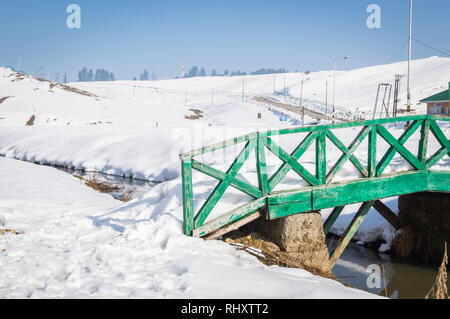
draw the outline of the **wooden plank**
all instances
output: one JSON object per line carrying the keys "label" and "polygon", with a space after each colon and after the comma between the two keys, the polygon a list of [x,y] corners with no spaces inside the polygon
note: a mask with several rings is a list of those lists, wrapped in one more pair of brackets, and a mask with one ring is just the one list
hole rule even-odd
{"label": "wooden plank", "polygon": [[327,172],[326,165],[326,130],[322,130],[319,134],[316,140],[316,177],[320,185],[321,184],[326,184],[326,176]]}
{"label": "wooden plank", "polygon": [[377,160],[376,161],[377,149],[377,130],[378,132],[377,126],[372,126],[371,129],[369,138],[368,149],[368,168],[369,176],[372,177],[376,176]]}
{"label": "wooden plank", "polygon": [[374,204],[374,207],[377,212],[384,218],[397,230],[399,229],[400,225],[398,216],[387,206],[382,202],[380,200],[376,200]]}
{"label": "wooden plank", "polygon": [[[221,181],[223,181],[227,178],[227,174],[220,171],[203,163],[201,163],[195,160],[192,160],[192,167],[197,170],[205,174]],[[244,182],[234,177],[230,185],[231,186],[255,198],[255,199],[259,198],[263,196],[261,191],[255,187]]]}
{"label": "wooden plank", "polygon": [[242,143],[250,141],[255,139],[257,135],[256,131],[255,133],[251,133],[246,135],[234,138],[221,142],[208,146],[188,152],[187,152],[180,154],[180,158],[183,160],[184,159],[188,159],[196,156],[199,155],[211,152],[231,146]]}
{"label": "wooden plank", "polygon": [[374,178],[362,179],[341,183],[332,184],[327,187],[319,187],[313,188],[313,209],[315,210],[368,201],[374,199],[379,199],[428,190],[428,171],[411,171],[386,175]]}
{"label": "wooden plank", "polygon": [[269,183],[268,178],[267,167],[264,143],[264,136],[263,136],[258,133],[257,143],[256,158],[256,162],[258,178],[258,182],[260,191],[265,195],[269,193]]}
{"label": "wooden plank", "polygon": [[416,158],[413,154],[388,132],[382,125],[378,126],[378,131],[383,139],[389,144],[394,147],[399,154],[414,167],[419,170],[422,170],[426,168],[424,163],[423,163]]}
{"label": "wooden plank", "polygon": [[430,171],[428,177],[428,191],[449,192],[450,192],[450,172],[434,171]]}
{"label": "wooden plank", "polygon": [[182,185],[183,212],[183,230],[185,235],[190,236],[194,227],[194,217],[193,198],[192,175],[192,164],[190,159],[181,161]]}
{"label": "wooden plank", "polygon": [[[326,134],[330,141],[344,153],[348,153],[349,149],[329,130],[327,130]],[[364,177],[368,177],[368,171],[354,155],[350,155],[350,160],[353,164],[361,173]]]}
{"label": "wooden plank", "polygon": [[245,225],[261,217],[261,213],[257,211],[257,212],[250,215],[236,222],[222,228],[204,237],[205,240],[213,240],[230,232],[236,230]]}
{"label": "wooden plank", "polygon": [[295,172],[307,182],[311,185],[317,185],[319,182],[311,173],[293,158],[285,151],[269,138],[267,138],[263,141],[269,150],[283,161],[289,165]]}
{"label": "wooden plank", "polygon": [[337,219],[340,215],[345,207],[344,204],[343,206],[339,206],[334,208],[330,215],[328,217],[324,224],[323,229],[324,227],[324,233],[326,236],[334,224]]}
{"label": "wooden plank", "polygon": [[440,144],[447,149],[449,157],[450,155],[450,142],[435,121],[430,121],[430,127],[433,134]]}
{"label": "wooden plank", "polygon": [[[291,214],[299,213],[307,211],[318,210],[368,201],[411,193],[429,190],[428,177],[431,173],[427,171],[412,171],[385,175],[381,177],[361,179],[330,184],[323,186],[311,186],[289,191],[277,192],[272,193],[268,198],[269,212],[269,218],[274,219],[287,216]],[[443,180],[447,174],[443,172],[432,173],[439,174],[439,178]],[[288,207],[296,203],[299,203],[292,209]]]}
{"label": "wooden plank", "polygon": [[380,119],[363,121],[355,121],[325,125],[321,125],[305,127],[300,127],[284,129],[276,130],[269,130],[264,132],[267,136],[282,135],[296,133],[307,132],[322,131],[331,129],[346,128],[361,126],[381,125],[385,124],[394,123],[422,120],[426,119],[428,115],[417,115],[413,116],[407,116],[401,117]]}
{"label": "wooden plank", "polygon": [[375,201],[369,201],[363,203],[342,236],[334,250],[333,250],[329,259],[329,269],[333,268],[335,264],[345,249],[352,238],[372,207]]}
{"label": "wooden plank", "polygon": [[[390,147],[380,161],[377,166],[377,172],[376,176],[381,176],[386,167],[387,167],[392,159],[395,155],[396,152],[394,147],[390,145]],[[423,121],[419,120],[415,120],[412,124],[408,126],[404,133],[400,136],[399,140],[398,140],[401,145],[404,145],[409,138],[413,135]]]}
{"label": "wooden plank", "polygon": [[194,219],[194,225],[196,228],[202,225],[206,219],[209,214],[223,195],[226,190],[231,183],[242,166],[249,156],[249,154],[253,151],[255,147],[255,142],[249,141],[242,150],[232,164],[228,170],[226,174],[226,178],[217,185],[203,205],[197,214]]}
{"label": "wooden plank", "polygon": [[352,142],[349,147],[348,151],[343,154],[336,163],[330,170],[326,178],[326,182],[329,183],[336,175],[340,170],[346,161],[351,157],[358,147],[369,133],[371,133],[372,128],[368,127],[364,127]]}
{"label": "wooden plank", "polygon": [[449,154],[449,153],[447,149],[448,148],[442,147],[426,161],[426,165],[427,169],[429,169],[442,159],[445,155]]}
{"label": "wooden plank", "polygon": [[253,213],[257,210],[265,206],[266,206],[266,198],[264,197],[238,207],[227,213],[199,227],[195,228],[192,232],[194,237],[201,237],[213,232],[227,225],[228,225],[248,216]]}
{"label": "wooden plank", "polygon": [[430,120],[426,120],[422,122],[421,129],[421,138],[419,142],[418,157],[418,158],[421,162],[425,164],[426,162],[428,141],[429,137]]}
{"label": "wooden plank", "polygon": [[[317,132],[310,132],[294,151],[289,155],[297,161],[306,151],[315,139],[317,135]],[[271,192],[292,168],[288,163],[284,162],[277,171],[269,180],[269,188]]]}

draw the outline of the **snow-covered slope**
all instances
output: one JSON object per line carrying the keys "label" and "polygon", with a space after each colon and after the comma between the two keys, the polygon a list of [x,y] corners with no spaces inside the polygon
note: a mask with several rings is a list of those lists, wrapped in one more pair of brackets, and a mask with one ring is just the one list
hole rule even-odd
{"label": "snow-covered slope", "polygon": [[[325,82],[333,72],[297,73],[240,77],[213,77],[147,82],[126,81],[78,83],[63,86],[18,74],[6,68],[0,68],[0,155],[32,162],[56,164],[164,182],[123,207],[102,195],[97,199],[96,194],[80,185],[75,186],[71,177],[55,171],[0,158],[1,188],[9,190],[0,193],[0,225],[18,229],[23,234],[16,237],[8,234],[6,243],[15,250],[3,252],[0,294],[14,296],[39,296],[39,288],[44,296],[134,296],[229,297],[229,286],[200,293],[217,276],[227,283],[250,278],[242,284],[254,287],[252,294],[242,286],[242,297],[313,297],[336,296],[334,288],[314,291],[314,283],[322,280],[300,271],[267,268],[246,255],[237,255],[233,249],[219,243],[198,241],[182,235],[181,225],[182,213],[179,153],[238,136],[252,131],[297,126],[301,124],[299,115],[289,114],[286,121],[280,121],[280,111],[251,100],[251,96],[258,95],[284,100],[284,95],[273,94],[274,78],[276,91],[281,92],[286,78],[287,101],[298,102],[301,80],[305,79],[303,97],[309,107],[323,110],[325,98]],[[337,73],[336,102],[343,111],[353,111],[357,107],[368,110],[372,109],[378,83],[392,81],[395,73],[405,73],[407,65],[404,62]],[[413,102],[447,88],[450,59],[433,57],[413,62]],[[357,233],[357,238],[367,241],[383,239],[389,244],[395,230],[372,211]],[[194,175],[194,186],[197,191],[194,206],[199,208],[214,184],[204,176]],[[247,199],[231,190],[225,194],[222,206],[218,205],[209,218],[217,216]],[[200,159],[224,171],[239,150],[234,149],[223,157]],[[332,231],[338,234],[342,232],[358,208],[351,206],[341,215]],[[256,184],[253,157],[241,169],[239,177]],[[410,169],[409,165],[398,153],[385,172]],[[21,287],[10,279],[22,276],[31,263],[38,275],[30,277]],[[335,133],[347,146],[359,132],[354,128]],[[337,179],[357,178],[358,173],[351,164],[345,164]],[[286,136],[279,144],[288,150],[300,143],[301,136]],[[314,152],[310,149],[303,157],[305,168],[314,172]],[[303,184],[295,174],[278,187],[293,188]],[[40,240],[48,245],[39,250],[47,259],[32,254],[33,245]],[[327,165],[330,169],[342,153],[327,153]],[[268,169],[271,174],[280,163],[268,153]],[[354,154],[366,164],[365,141]],[[435,169],[449,169],[450,159],[446,156],[436,165]],[[277,282],[281,284],[258,289],[253,282]],[[429,156],[441,146],[431,139],[428,149]],[[29,220],[21,217],[34,214],[32,209],[21,201],[31,202],[38,212]],[[64,230],[58,235],[46,232],[47,228],[56,230],[58,222]],[[401,127],[390,126],[390,131],[397,137],[404,131]],[[409,148],[420,138],[417,132],[405,146]],[[378,147],[381,153],[389,147],[380,140]],[[203,265],[212,262],[211,273],[205,272]],[[33,114],[35,118],[33,125],[25,126]],[[387,203],[395,210],[396,202],[394,198]],[[449,125],[442,124],[442,128],[448,135]],[[146,253],[128,255],[127,250]],[[121,282],[129,282],[133,286],[122,287]],[[58,196],[53,206],[52,191]],[[49,220],[43,218],[44,211],[50,215]],[[155,253],[146,250],[148,242]],[[40,230],[32,228],[33,223],[40,225]],[[197,276],[206,280],[193,282]],[[60,188],[65,195],[59,197]],[[236,266],[240,272],[232,273]],[[324,219],[329,212],[323,211]]]}
{"label": "snow-covered slope", "polygon": [[122,205],[107,195],[99,193],[84,186],[76,178],[54,169],[0,157],[0,229],[8,228],[20,234],[10,232],[0,236],[0,298],[230,298],[341,298],[373,298],[377,296],[346,287],[336,281],[313,276],[305,270],[263,266],[257,259],[222,242],[209,242],[184,236],[180,231],[182,214],[178,207],[180,202],[176,183],[167,183],[156,187],[143,197]]}

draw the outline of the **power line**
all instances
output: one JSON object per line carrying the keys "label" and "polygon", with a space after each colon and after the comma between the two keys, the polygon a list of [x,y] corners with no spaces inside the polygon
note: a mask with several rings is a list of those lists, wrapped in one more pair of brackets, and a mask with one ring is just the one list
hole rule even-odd
{"label": "power line", "polygon": [[393,60],[404,48],[408,43],[409,41],[409,39],[407,39],[396,53],[388,60],[387,61],[385,64],[387,64]]}
{"label": "power line", "polygon": [[418,43],[423,45],[424,46],[433,50],[449,57],[450,57],[450,54],[446,52],[435,48],[425,43],[414,38],[413,39],[414,41]]}

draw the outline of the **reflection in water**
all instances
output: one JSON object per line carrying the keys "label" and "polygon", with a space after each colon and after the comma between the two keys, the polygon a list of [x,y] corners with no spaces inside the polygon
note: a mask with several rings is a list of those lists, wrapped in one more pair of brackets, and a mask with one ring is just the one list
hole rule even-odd
{"label": "reflection in water", "polygon": [[[341,281],[359,289],[383,296],[387,294],[390,298],[407,299],[423,299],[433,285],[437,275],[438,266],[434,268],[418,264],[408,261],[397,261],[389,255],[380,253],[376,251],[363,246],[359,246],[352,242],[346,248],[333,270],[333,274]],[[368,266],[373,264],[378,265],[381,270],[384,265],[385,275],[381,274],[380,286],[375,288],[369,288],[367,284],[367,280],[372,273],[368,270]],[[385,277],[386,289],[385,289],[383,276]]]}

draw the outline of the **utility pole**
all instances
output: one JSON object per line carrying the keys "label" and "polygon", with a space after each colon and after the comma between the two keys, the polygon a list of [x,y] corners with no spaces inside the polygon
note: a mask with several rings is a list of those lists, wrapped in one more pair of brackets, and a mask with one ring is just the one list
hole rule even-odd
{"label": "utility pole", "polygon": [[[333,85],[333,115],[332,113],[333,118],[334,118],[335,114],[335,102],[336,84],[336,67],[337,59],[334,59],[334,73],[333,78],[334,76]],[[341,59],[345,60],[351,58],[348,56],[346,56]],[[334,123],[334,121],[333,119],[333,123]]]}
{"label": "utility pole", "polygon": [[414,1],[410,0],[410,6],[409,27],[409,43],[408,64],[407,85],[407,112],[411,112],[411,97],[410,78],[410,67],[412,51],[412,22],[413,6],[413,2]]}
{"label": "utility pole", "polygon": [[275,81],[276,77],[274,75],[273,77],[273,95],[275,95]]}
{"label": "utility pole", "polygon": [[302,78],[301,84],[301,88],[300,99],[299,104],[302,110],[302,126],[304,126],[304,108],[302,104],[303,89],[304,81]]}
{"label": "utility pole", "polygon": [[325,107],[326,106],[325,110],[325,114],[329,113],[327,112],[328,106],[328,78],[326,81],[326,103]]}
{"label": "utility pole", "polygon": [[284,76],[284,91],[283,89],[284,97],[284,103],[286,103],[286,76]]}
{"label": "utility pole", "polygon": [[16,70],[18,72],[20,72],[21,62],[21,55],[19,58],[18,64]]}
{"label": "utility pole", "polygon": [[243,78],[242,83],[242,100],[244,100],[244,95],[245,93],[244,88],[244,84],[245,80]]}

